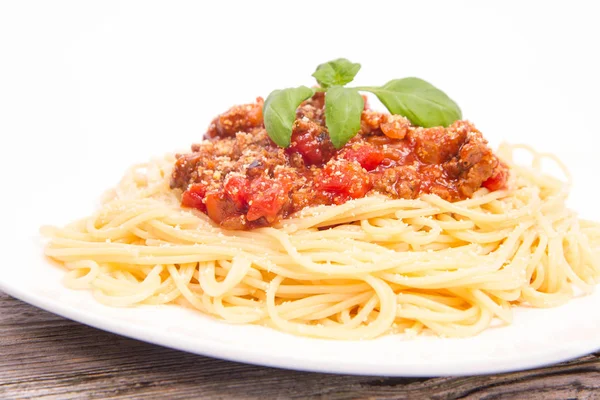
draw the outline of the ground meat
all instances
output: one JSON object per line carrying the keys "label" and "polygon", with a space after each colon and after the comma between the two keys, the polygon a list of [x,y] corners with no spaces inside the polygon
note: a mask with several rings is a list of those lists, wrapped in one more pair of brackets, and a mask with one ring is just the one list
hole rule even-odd
{"label": "ground meat", "polygon": [[197,173],[198,163],[202,158],[202,154],[195,152],[182,155],[177,155],[177,160],[172,172],[171,181],[171,188],[187,188],[192,180],[191,177],[193,173]]}
{"label": "ground meat", "polygon": [[458,186],[460,195],[465,198],[471,197],[475,191],[479,189],[486,180],[492,177],[492,173],[498,164],[498,160],[491,152],[482,158],[480,162],[476,163],[472,168],[463,171],[459,180],[459,184]]}
{"label": "ground meat", "polygon": [[505,188],[509,170],[491,151],[481,133],[469,121],[457,121],[448,127],[421,128],[412,126],[405,117],[371,111],[366,105],[361,117],[361,130],[343,148],[336,150],[331,143],[325,123],[324,94],[319,92],[298,107],[292,133],[291,145],[285,149],[278,147],[268,137],[262,121],[262,98],[253,104],[234,107],[213,120],[205,135],[205,140],[192,146],[192,153],[178,155],[171,179],[171,188],[182,190],[182,206],[199,209],[226,229],[250,229],[270,225],[305,207],[323,204],[339,204],[371,194],[378,193],[394,198],[414,199],[423,194],[434,194],[450,202],[468,198],[482,186],[492,191]]}
{"label": "ground meat", "polygon": [[410,139],[415,142],[415,150],[420,160],[425,163],[432,164],[440,164],[445,162],[458,153],[465,141],[470,131],[477,131],[469,121],[457,121],[447,128],[442,127],[422,128],[412,129],[409,134]]}
{"label": "ground meat", "polygon": [[362,112],[361,121],[361,134],[365,135],[382,133],[389,138],[399,139],[403,139],[409,131],[410,127],[410,121],[404,117],[397,115],[384,114],[368,110]]}
{"label": "ground meat", "polygon": [[263,123],[262,108],[264,103],[263,99],[259,97],[256,102],[252,104],[240,105],[233,107],[225,113],[220,115],[213,120],[206,133],[207,138],[218,138],[232,137],[238,132],[250,132],[257,128],[264,127]]}
{"label": "ground meat", "polygon": [[378,192],[388,195],[394,198],[400,198],[411,199],[416,198],[419,192],[420,180],[417,169],[415,165],[400,165],[391,168],[385,169],[379,179],[375,180],[374,187]]}
{"label": "ground meat", "polygon": [[324,125],[325,121],[324,108],[324,92],[318,92],[311,98],[306,101],[298,108],[296,113],[297,119],[301,119],[305,118],[313,121],[320,125]]}
{"label": "ground meat", "polygon": [[[486,181],[492,177],[493,173],[496,168],[503,170],[508,168],[504,165],[500,165],[499,161],[488,146],[486,141],[478,130],[469,123],[465,123],[465,121],[458,121],[452,126],[461,125],[461,129],[466,129],[468,133],[457,154],[444,164],[444,168],[447,172],[448,176],[457,180],[459,193],[462,198],[471,197],[475,191],[479,189]],[[499,188],[504,185],[507,175],[502,175],[504,178],[502,184]],[[501,170],[496,173],[501,174]]]}

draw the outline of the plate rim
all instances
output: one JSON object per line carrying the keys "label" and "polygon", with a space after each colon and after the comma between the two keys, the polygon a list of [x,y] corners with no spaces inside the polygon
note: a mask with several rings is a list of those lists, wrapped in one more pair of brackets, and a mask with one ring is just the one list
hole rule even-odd
{"label": "plate rim", "polygon": [[[83,310],[59,300],[45,297],[37,293],[31,293],[17,284],[11,284],[9,280],[5,280],[0,277],[0,290],[12,297],[43,310],[70,320],[110,333],[136,340],[197,355],[235,362],[258,366],[306,372],[363,376],[416,377],[424,377],[467,376],[497,374],[529,370],[544,367],[571,360],[600,351],[600,340],[592,347],[571,342],[566,346],[562,346],[540,354],[535,352],[516,360],[502,360],[500,364],[493,363],[478,365],[467,362],[462,364],[458,362],[454,371],[450,373],[444,366],[440,367],[432,363],[425,369],[418,367],[410,371],[395,369],[366,362],[360,366],[355,363],[340,363],[338,359],[325,362],[308,357],[300,357],[283,354],[275,356],[271,353],[267,357],[259,351],[246,347],[241,351],[224,343],[205,338],[200,341],[194,341],[184,335],[173,334],[169,335],[145,325],[127,325],[109,315],[94,313],[87,313]],[[115,312],[119,312],[117,307],[109,307]],[[160,305],[157,307],[173,307],[170,305]],[[226,322],[214,320],[218,323],[227,324]]]}

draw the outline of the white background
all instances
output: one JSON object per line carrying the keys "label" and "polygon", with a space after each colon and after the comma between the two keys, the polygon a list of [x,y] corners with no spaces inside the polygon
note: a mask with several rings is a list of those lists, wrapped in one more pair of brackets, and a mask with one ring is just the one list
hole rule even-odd
{"label": "white background", "polygon": [[[91,192],[73,194],[75,207],[94,199],[103,189],[115,183],[127,165],[198,142],[212,117],[236,103],[250,102],[276,88],[314,83],[310,75],[319,63],[342,56],[363,64],[356,85],[380,85],[391,79],[412,76],[424,78],[448,93],[494,145],[503,140],[533,144],[540,150],[556,152],[576,171],[576,195],[582,196],[588,176],[585,167],[599,171],[594,160],[600,141],[600,23],[595,1],[503,1],[485,2],[473,1],[305,1],[299,2],[223,1],[132,2],[0,1],[0,125],[2,166],[9,188],[23,183],[23,165],[30,165],[35,157],[35,173],[27,172],[27,183],[36,183],[39,195],[54,197],[74,183],[92,180],[98,184]],[[53,211],[38,202],[35,206],[43,217]]]}
{"label": "white background", "polygon": [[0,165],[2,173],[2,192],[0,214],[3,260],[0,264],[0,283],[18,297],[83,322],[164,345],[237,360],[308,369],[397,375],[491,372],[549,363],[598,349],[598,294],[551,310],[517,310],[515,325],[462,341],[420,339],[406,343],[396,336],[358,343],[318,341],[293,337],[255,327],[229,327],[185,310],[110,309],[97,304],[88,293],[64,290],[59,273],[41,260],[40,242],[32,240],[41,224],[62,224],[91,212],[98,195],[117,181],[127,166],[198,141],[214,115],[237,103],[249,102],[277,88],[313,83],[310,75],[319,63],[342,56],[363,64],[356,85],[378,85],[395,78],[417,75],[446,91],[494,145],[503,140],[528,143],[541,150],[556,152],[573,169],[576,184],[572,204],[585,215],[600,219],[596,203],[600,125],[600,25],[596,2],[470,1],[293,1],[128,2],[0,1]]}

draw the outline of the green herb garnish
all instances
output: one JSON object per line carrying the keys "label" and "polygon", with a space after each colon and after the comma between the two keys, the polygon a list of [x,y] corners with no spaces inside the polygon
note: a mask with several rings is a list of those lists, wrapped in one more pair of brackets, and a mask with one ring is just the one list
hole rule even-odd
{"label": "green herb garnish", "polygon": [[413,125],[425,127],[447,126],[463,117],[459,106],[443,92],[427,82],[418,78],[408,78],[392,80],[382,86],[372,86],[349,88],[344,86],[352,81],[361,68],[360,64],[351,62],[346,59],[341,58],[319,65],[313,75],[321,87],[312,89],[304,86],[273,91],[266,99],[263,109],[263,118],[268,135],[279,146],[286,147],[290,145],[293,125],[296,115],[296,110],[302,102],[313,96],[316,91],[325,92],[325,103],[326,123],[331,141],[335,147],[339,149],[358,133],[364,103],[359,91],[366,91],[375,94],[391,114],[401,115],[410,120]]}
{"label": "green herb garnish", "polygon": [[326,92],[325,101],[325,113],[326,123],[332,143],[335,147],[339,149],[359,131],[361,124],[361,114],[364,108],[364,101],[357,89],[347,88],[340,86],[333,86]]}
{"label": "green herb garnish", "polygon": [[353,63],[345,59],[341,58],[319,65],[316,70],[312,75],[317,81],[322,88],[326,88],[337,85],[343,86],[352,81],[362,66],[357,63]]}

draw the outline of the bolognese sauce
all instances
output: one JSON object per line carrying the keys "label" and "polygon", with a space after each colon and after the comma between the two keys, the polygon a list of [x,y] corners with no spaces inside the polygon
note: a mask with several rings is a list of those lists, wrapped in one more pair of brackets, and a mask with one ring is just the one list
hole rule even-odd
{"label": "bolognese sauce", "polygon": [[491,151],[481,133],[468,121],[460,120],[447,127],[424,128],[412,126],[405,117],[377,112],[369,109],[366,100],[359,133],[340,149],[336,149],[330,140],[325,122],[324,93],[317,93],[299,106],[293,126],[291,145],[285,149],[278,146],[267,136],[262,117],[263,98],[258,98],[255,103],[236,106],[214,119],[207,130],[204,141],[193,145],[190,153],[178,155],[171,179],[171,188],[182,190],[182,206],[198,209],[224,228],[247,230],[271,225],[297,211],[309,206],[341,204],[347,201],[378,193],[393,198],[413,199],[422,194],[434,194],[450,202],[468,198],[482,186],[492,191],[505,187],[509,170]]}

